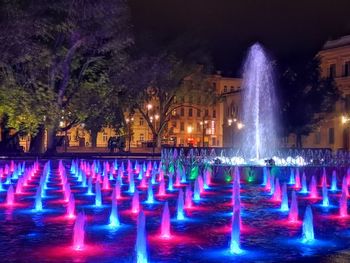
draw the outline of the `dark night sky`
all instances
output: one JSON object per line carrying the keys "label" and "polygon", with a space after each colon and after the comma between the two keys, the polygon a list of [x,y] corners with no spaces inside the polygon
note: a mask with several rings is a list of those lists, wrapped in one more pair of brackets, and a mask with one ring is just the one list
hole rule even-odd
{"label": "dark night sky", "polygon": [[133,25],[136,33],[141,32],[150,32],[161,44],[164,39],[189,33],[204,42],[211,53],[216,68],[222,70],[227,74],[231,72],[237,73],[248,46],[257,41],[261,42],[280,63],[301,60],[314,56],[326,40],[350,33],[350,0],[185,0],[129,0]]}

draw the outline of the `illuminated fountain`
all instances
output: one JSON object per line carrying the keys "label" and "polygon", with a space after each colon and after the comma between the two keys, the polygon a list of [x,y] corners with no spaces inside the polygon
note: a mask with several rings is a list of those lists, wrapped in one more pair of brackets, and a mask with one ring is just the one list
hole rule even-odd
{"label": "illuminated fountain", "polygon": [[343,193],[347,196],[349,196],[348,188],[348,184],[345,176],[344,175],[342,182],[342,193]]}
{"label": "illuminated fountain", "polygon": [[276,178],[276,181],[274,189],[275,189],[273,195],[272,199],[277,202],[280,202],[281,200],[281,191],[280,187],[279,180],[280,179]]}
{"label": "illuminated fountain", "polygon": [[239,211],[235,211],[233,214],[232,219],[231,242],[230,240],[230,252],[233,254],[240,254],[242,251],[240,247],[240,220]]}
{"label": "illuminated fountain", "polygon": [[305,171],[302,176],[302,188],[300,192],[301,193],[308,193],[307,186],[306,178]]}
{"label": "illuminated fountain", "polygon": [[95,204],[98,208],[99,207],[102,205],[102,200],[101,187],[99,181],[96,181],[95,186]]}
{"label": "illuminated fountain", "polygon": [[12,184],[11,184],[8,189],[7,192],[6,201],[7,205],[12,206],[14,203],[14,189]]}
{"label": "illuminated fountain", "polygon": [[295,183],[294,187],[295,189],[299,189],[301,188],[301,184],[300,175],[299,169],[297,169],[295,177]]}
{"label": "illuminated fountain", "polygon": [[282,187],[282,198],[281,207],[281,211],[289,211],[288,200],[287,186],[285,182]]}
{"label": "illuminated fountain", "polygon": [[185,208],[187,209],[192,208],[192,194],[191,187],[189,184],[186,188],[185,193]]}
{"label": "illuminated fountain", "polygon": [[290,222],[294,223],[298,221],[298,205],[296,193],[293,189],[292,193],[291,206],[290,205],[289,220]]}
{"label": "illuminated fountain", "polygon": [[87,194],[89,195],[93,195],[92,186],[92,177],[90,176],[88,180],[88,185]]}
{"label": "illuminated fountain", "polygon": [[316,180],[314,174],[311,179],[310,186],[310,198],[317,198],[318,196],[317,189],[317,185]]}
{"label": "illuminated fountain", "polygon": [[295,183],[295,176],[294,171],[292,168],[290,172],[289,184],[294,185]]}
{"label": "illuminated fountain", "polygon": [[337,187],[337,176],[335,171],[333,171],[332,176],[331,185],[331,189],[329,190],[333,191],[337,191],[338,190]]}
{"label": "illuminated fountain", "polygon": [[74,218],[75,214],[75,201],[73,193],[71,193],[70,196],[67,207],[67,216],[70,218]]}
{"label": "illuminated fountain", "polygon": [[146,203],[153,204],[154,202],[154,197],[152,184],[153,183],[149,182],[147,192],[147,199]]}
{"label": "illuminated fountain", "polygon": [[184,196],[183,191],[180,187],[179,191],[177,203],[177,219],[179,220],[183,220],[185,218],[184,215]]}
{"label": "illuminated fountain", "polygon": [[143,211],[140,211],[137,221],[137,233],[135,250],[136,252],[136,262],[139,263],[148,263],[147,246],[146,234],[145,221],[145,216]]}
{"label": "illuminated fountain", "polygon": [[161,237],[166,239],[170,238],[170,214],[168,204],[168,202],[165,202],[162,215],[161,226]]}
{"label": "illuminated fountain", "polygon": [[246,162],[251,162],[255,163],[265,158],[271,158],[275,149],[276,143],[276,132],[277,126],[275,114],[278,110],[276,101],[274,80],[273,78],[271,61],[268,58],[264,50],[260,44],[254,44],[250,49],[244,65],[243,82],[242,86],[243,94],[243,103],[242,101],[244,131],[242,134],[242,142],[241,149],[244,155]]}
{"label": "illuminated fountain", "polygon": [[164,196],[166,193],[165,188],[165,184],[164,180],[165,179],[161,180],[159,185],[158,194],[160,196]]}
{"label": "illuminated fountain", "polygon": [[323,181],[322,190],[322,195],[323,201],[322,205],[326,207],[330,206],[329,205],[328,190],[326,185],[326,181]]}
{"label": "illuminated fountain", "polygon": [[85,214],[82,212],[81,212],[77,215],[76,220],[74,225],[73,244],[73,248],[76,250],[83,250],[84,246],[84,242],[85,230],[84,231],[85,225]]}
{"label": "illuminated fountain", "polygon": [[127,174],[129,175],[129,191],[130,193],[134,193],[135,191],[135,184],[134,177],[131,173]]}
{"label": "illuminated fountain", "polygon": [[168,190],[171,191],[173,190],[173,175],[174,174],[170,173],[168,179]]}
{"label": "illuminated fountain", "polygon": [[115,186],[115,197],[116,199],[120,199],[121,197],[121,182],[118,180],[117,179]]}
{"label": "illuminated fountain", "polygon": [[308,205],[305,212],[302,229],[302,242],[306,243],[314,241],[314,233],[313,220],[313,216],[312,212],[311,207],[312,206]]}
{"label": "illuminated fountain", "polygon": [[339,200],[339,215],[342,217],[346,217],[348,215],[347,208],[347,196],[345,192],[346,191],[343,191]]}
{"label": "illuminated fountain", "polygon": [[35,196],[35,210],[38,211],[42,211],[43,208],[42,203],[41,191],[41,187],[39,186],[37,189]]}
{"label": "illuminated fountain", "polygon": [[112,199],[111,214],[110,212],[109,220],[109,224],[110,226],[115,228],[120,226],[120,223],[118,214],[118,210],[117,201],[116,199]]}
{"label": "illuminated fountain", "polygon": [[197,177],[194,183],[194,191],[193,200],[198,201],[200,200],[200,189],[198,177]]}
{"label": "illuminated fountain", "polygon": [[135,191],[132,199],[132,213],[138,213],[140,209],[139,198],[139,192],[137,191]]}

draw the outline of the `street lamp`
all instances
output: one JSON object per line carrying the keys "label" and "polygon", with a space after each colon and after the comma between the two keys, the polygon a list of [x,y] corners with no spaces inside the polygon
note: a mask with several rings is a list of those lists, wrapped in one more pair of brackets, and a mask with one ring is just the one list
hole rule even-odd
{"label": "street lamp", "polygon": [[237,123],[237,127],[240,131],[244,126],[244,124],[240,122]]}
{"label": "street lamp", "polygon": [[134,120],[134,118],[132,117],[130,118],[126,118],[125,120],[127,124],[128,130],[128,151],[131,152],[131,124]]}

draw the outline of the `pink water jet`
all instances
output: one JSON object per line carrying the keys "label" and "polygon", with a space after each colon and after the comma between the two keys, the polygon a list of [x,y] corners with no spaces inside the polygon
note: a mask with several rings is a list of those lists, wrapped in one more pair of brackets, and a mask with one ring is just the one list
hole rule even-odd
{"label": "pink water jet", "polygon": [[165,203],[162,215],[161,226],[161,237],[167,239],[168,239],[171,237],[170,230],[170,214],[169,209],[168,202],[165,202]]}
{"label": "pink water jet", "polygon": [[299,189],[301,188],[301,182],[299,169],[296,170],[295,183],[294,188],[298,190]]}
{"label": "pink water jet", "polygon": [[132,199],[132,213],[139,213],[140,208],[139,201],[139,195],[138,191],[135,191]]}
{"label": "pink water jet", "polygon": [[292,197],[290,209],[289,216],[289,221],[293,223],[297,222],[298,220],[298,205],[296,193],[293,189],[292,193]]}
{"label": "pink water jet", "polygon": [[267,179],[266,183],[265,188],[266,191],[270,191],[271,189],[271,176],[269,172],[267,174]]}
{"label": "pink water jet", "polygon": [[347,195],[343,192],[342,192],[339,202],[339,213],[341,217],[346,217],[348,215],[347,208]]}
{"label": "pink water jet", "polygon": [[185,208],[188,209],[192,208],[192,194],[191,187],[189,184],[186,188],[185,193]]}
{"label": "pink water jet", "polygon": [[12,206],[14,203],[14,189],[12,184],[11,184],[8,189],[7,191],[6,202],[8,206]]}
{"label": "pink water jet", "polygon": [[316,198],[318,197],[317,186],[315,176],[312,176],[310,184],[310,198]]}
{"label": "pink water jet", "polygon": [[277,202],[281,202],[281,190],[279,182],[279,180],[280,179],[276,178],[275,186],[275,190],[273,194],[272,200],[276,201]]}
{"label": "pink water jet", "polygon": [[342,193],[343,193],[347,196],[349,196],[348,186],[347,181],[345,176],[344,175],[342,182]]}
{"label": "pink water jet", "polygon": [[71,192],[67,207],[67,216],[70,218],[74,218],[75,214],[75,201],[74,196]]}
{"label": "pink water jet", "polygon": [[74,251],[75,250],[83,250],[84,248],[84,243],[85,229],[84,231],[85,225],[85,215],[82,211],[81,213],[79,213],[77,217],[74,225],[73,244]]}
{"label": "pink water jet", "polygon": [[117,199],[121,199],[122,195],[121,197],[121,187],[120,182],[118,179],[115,185],[115,198]]}
{"label": "pink water jet", "polygon": [[103,179],[103,185],[102,189],[105,190],[109,190],[110,189],[109,178],[108,180],[108,175],[105,175]]}
{"label": "pink water jet", "polygon": [[161,181],[160,182],[158,191],[158,195],[161,196],[165,196],[166,192],[165,191],[165,184],[164,179]]}

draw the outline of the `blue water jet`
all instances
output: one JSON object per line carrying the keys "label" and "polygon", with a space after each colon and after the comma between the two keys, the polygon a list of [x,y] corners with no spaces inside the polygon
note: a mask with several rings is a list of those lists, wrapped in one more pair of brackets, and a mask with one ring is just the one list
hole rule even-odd
{"label": "blue water jet", "polygon": [[136,262],[139,263],[148,263],[147,246],[146,234],[145,223],[145,216],[143,211],[140,211],[137,221],[137,233],[135,250],[136,252]]}
{"label": "blue water jet", "polygon": [[313,216],[310,204],[308,205],[305,212],[302,229],[302,242],[306,243],[313,242],[315,238],[314,237],[313,217]]}
{"label": "blue water jet", "polygon": [[197,177],[194,184],[194,189],[193,200],[198,201],[200,200],[200,189],[198,177]]}
{"label": "blue water jet", "polygon": [[333,171],[332,176],[331,185],[331,189],[329,190],[333,191],[337,191],[338,190],[337,187],[337,178],[336,171]]}
{"label": "blue water jet", "polygon": [[184,194],[182,189],[179,189],[179,191],[177,203],[177,220],[181,220],[185,219],[184,212]]}
{"label": "blue water jet", "polygon": [[281,207],[281,211],[289,211],[288,201],[287,186],[285,182],[282,187],[282,198]]}
{"label": "blue water jet", "polygon": [[95,205],[98,207],[100,207],[102,204],[101,186],[99,182],[100,181],[96,181],[95,186]]}
{"label": "blue water jet", "polygon": [[154,197],[152,184],[153,183],[149,182],[147,192],[147,199],[146,203],[153,204],[154,202]]}
{"label": "blue water jet", "polygon": [[118,209],[117,202],[115,198],[112,198],[112,202],[111,211],[109,219],[109,226],[115,228],[120,226],[120,223],[118,213]]}
{"label": "blue water jet", "polygon": [[232,218],[232,226],[231,235],[230,248],[230,252],[233,254],[238,254],[242,253],[242,251],[240,247],[240,220],[239,211],[235,211]]}

